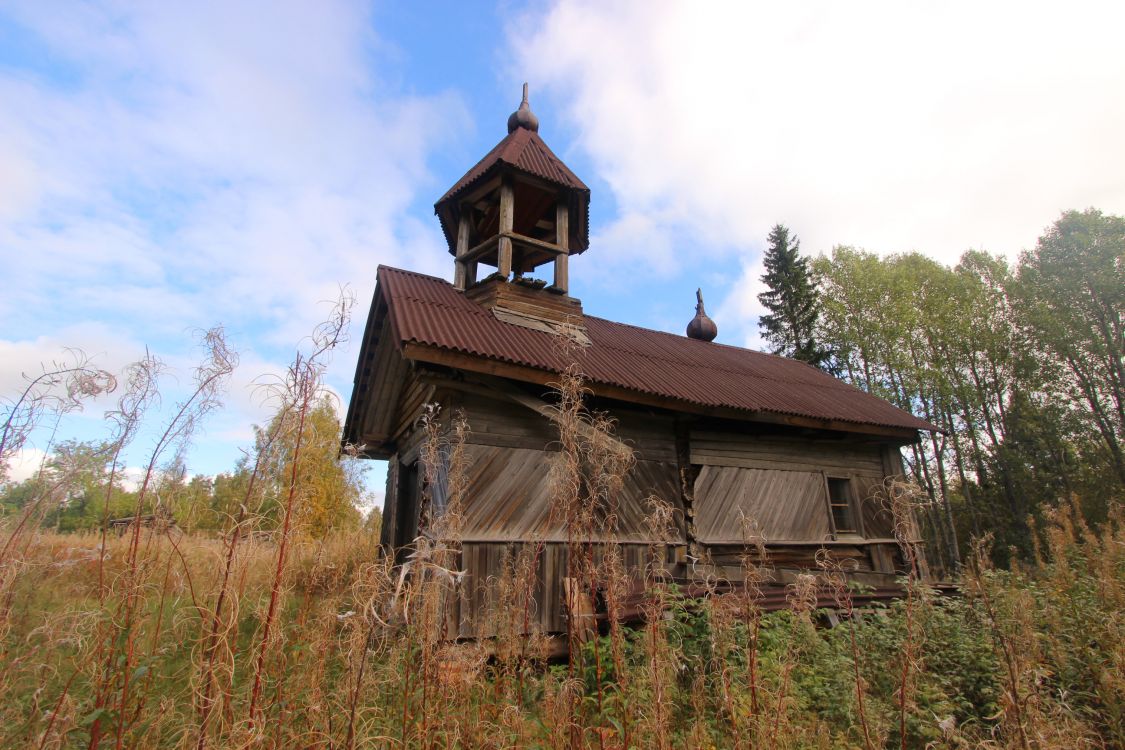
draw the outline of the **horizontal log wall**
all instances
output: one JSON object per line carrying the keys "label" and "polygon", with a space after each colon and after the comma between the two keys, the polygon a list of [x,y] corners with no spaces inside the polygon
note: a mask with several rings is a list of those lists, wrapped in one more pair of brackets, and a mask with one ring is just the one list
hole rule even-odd
{"label": "horizontal log wall", "polygon": [[526,407],[499,397],[493,398],[477,393],[456,393],[453,402],[454,407],[462,410],[470,428],[465,442],[478,445],[531,449],[539,451],[557,449],[559,431],[548,418]]}
{"label": "horizontal log wall", "polygon": [[[619,439],[631,448],[638,460],[649,460],[673,463],[677,461],[675,434],[675,419],[671,416],[656,415],[648,412],[621,408],[614,410],[611,414],[615,422],[615,433]],[[661,498],[667,500],[672,498]]]}
{"label": "horizontal log wall", "polygon": [[738,434],[734,432],[720,432],[693,430],[691,434],[691,463],[703,465],[800,471],[823,471],[844,476],[861,473],[880,477],[884,475],[883,455],[879,445],[836,441]]}
{"label": "horizontal log wall", "polygon": [[[779,580],[776,571],[818,571],[817,554],[827,555],[827,559],[840,564],[846,573],[880,573],[893,577],[906,573],[901,553],[897,544],[892,542],[865,543],[825,542],[818,544],[766,544],[764,557],[757,547],[738,544],[708,544],[705,548],[708,561],[719,569],[720,574],[733,581],[741,581],[744,556],[752,563],[775,571],[775,580]],[[788,582],[782,577],[779,582]]]}

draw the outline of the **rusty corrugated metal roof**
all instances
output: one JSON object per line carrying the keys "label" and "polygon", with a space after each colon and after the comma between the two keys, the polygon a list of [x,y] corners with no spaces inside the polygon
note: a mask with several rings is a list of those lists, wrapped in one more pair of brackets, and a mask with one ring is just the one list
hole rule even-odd
{"label": "rusty corrugated metal roof", "polygon": [[556,156],[537,133],[525,128],[517,128],[503,139],[444,194],[437,204],[444,203],[475,183],[497,164],[503,162],[533,175],[565,187],[588,192],[589,188]]}
{"label": "rusty corrugated metal roof", "polygon": [[456,198],[500,169],[508,167],[547,181],[569,191],[572,207],[572,230],[578,233],[570,248],[572,255],[582,253],[589,245],[588,224],[590,190],[551,150],[537,132],[521,127],[512,131],[449,189],[435,204],[435,213],[439,219],[451,253],[455,253],[457,209]]}
{"label": "rusty corrugated metal roof", "polygon": [[[796,360],[585,316],[583,322],[592,345],[578,350],[577,359],[588,381],[701,406],[918,430],[937,429],[889,403]],[[442,279],[383,266],[378,270],[378,282],[385,296],[398,345],[411,342],[492,360],[560,373],[570,364],[553,335],[502,322]]]}

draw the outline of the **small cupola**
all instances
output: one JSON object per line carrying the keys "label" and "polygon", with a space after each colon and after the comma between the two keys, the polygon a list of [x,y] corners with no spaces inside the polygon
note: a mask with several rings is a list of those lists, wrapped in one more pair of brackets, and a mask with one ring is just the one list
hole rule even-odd
{"label": "small cupola", "polygon": [[697,289],[697,297],[696,314],[689,323],[686,330],[686,335],[690,338],[707,342],[713,341],[717,335],[717,325],[706,313],[701,289]]}
{"label": "small cupola", "polygon": [[[526,289],[562,297],[569,297],[568,257],[585,251],[589,245],[588,218],[590,190],[550,149],[539,135],[539,120],[530,108],[526,82],[520,106],[507,120],[508,134],[434,205],[455,263],[454,286],[465,292],[485,282],[491,285],[517,282]],[[524,278],[548,262],[554,265],[551,283]],[[478,281],[479,265],[495,267],[495,272]]]}

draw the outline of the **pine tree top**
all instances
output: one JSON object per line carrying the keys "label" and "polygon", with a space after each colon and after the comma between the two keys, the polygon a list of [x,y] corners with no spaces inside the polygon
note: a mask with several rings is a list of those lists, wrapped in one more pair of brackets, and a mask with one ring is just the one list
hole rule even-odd
{"label": "pine tree top", "polygon": [[758,295],[759,302],[769,311],[759,319],[764,338],[769,342],[773,353],[791,357],[819,366],[825,363],[829,355],[816,341],[816,328],[820,313],[819,294],[811,275],[807,258],[800,255],[800,242],[784,225],[775,224],[768,237],[768,247],[763,260],[765,272],[759,279],[768,287]]}

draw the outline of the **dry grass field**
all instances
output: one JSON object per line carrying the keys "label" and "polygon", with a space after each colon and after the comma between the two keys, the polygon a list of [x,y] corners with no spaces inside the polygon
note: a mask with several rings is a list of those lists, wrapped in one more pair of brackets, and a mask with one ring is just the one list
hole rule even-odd
{"label": "dry grass field", "polygon": [[[429,474],[445,461],[447,505],[415,543],[408,565],[396,568],[380,553],[374,528],[322,532],[309,509],[323,484],[302,457],[319,397],[317,357],[336,341],[342,321],[320,332],[313,355],[297,359],[279,396],[279,414],[259,438],[244,470],[246,487],[215,530],[186,533],[160,519],[116,532],[58,533],[43,521],[69,500],[65,471],[0,519],[0,747],[23,748],[768,748],[1013,748],[1024,750],[1125,747],[1125,518],[1118,503],[1096,529],[1083,520],[1081,497],[1054,506],[1030,535],[1034,553],[1005,571],[992,568],[985,538],[960,572],[960,595],[938,595],[913,576],[903,579],[904,597],[889,606],[852,611],[854,590],[830,562],[795,579],[783,611],[765,612],[758,585],[772,574],[759,549],[743,558],[742,587],[726,587],[703,560],[689,599],[662,572],[662,542],[649,548],[639,622],[624,622],[619,603],[632,584],[611,541],[571,546],[572,578],[604,600],[606,616],[596,629],[570,628],[567,659],[551,661],[548,635],[527,629],[537,543],[513,544],[499,580],[488,582],[490,639],[453,643],[445,610],[450,597],[466,596],[460,571],[459,505],[468,492],[460,449],[465,424],[431,422],[422,460]],[[581,378],[570,372],[558,389],[559,446],[551,473],[555,505],[577,539],[589,539],[592,522],[612,541],[612,513],[595,519],[579,474],[593,467],[592,495],[609,497],[630,463],[602,439],[613,425],[583,410]],[[213,355],[197,374],[198,389],[166,430],[169,442],[213,406],[214,391],[233,363],[217,337]],[[113,468],[152,391],[152,367],[137,366],[114,417]],[[140,488],[129,496],[139,519],[148,502],[163,441]],[[925,494],[905,486],[887,497],[896,516],[912,516],[907,503]],[[656,500],[651,507],[652,540],[669,524],[669,509]],[[836,603],[832,618],[813,607],[826,593]],[[103,489],[105,522],[114,488],[112,469]],[[913,536],[902,534],[903,558],[914,559]]]}
{"label": "dry grass field", "polygon": [[1122,747],[1125,739],[1125,536],[1119,516],[1098,534],[1078,523],[1072,506],[1056,513],[1037,564],[1005,572],[989,570],[982,555],[962,580],[963,597],[937,597],[919,585],[896,605],[826,628],[808,604],[812,587],[833,585],[828,570],[793,587],[790,611],[763,614],[749,590],[688,601],[655,579],[646,621],[627,628],[615,622],[581,644],[568,662],[548,664],[543,638],[518,632],[521,554],[514,550],[505,601],[495,603],[500,642],[454,644],[442,639],[441,602],[454,591],[436,548],[419,555],[411,575],[402,579],[381,560],[370,531],[335,535],[318,542],[295,535],[278,579],[279,544],[251,536],[215,538],[150,527],[103,540],[100,534],[5,533],[0,619],[0,745],[7,747],[732,747],[966,747],[1043,748]]}

